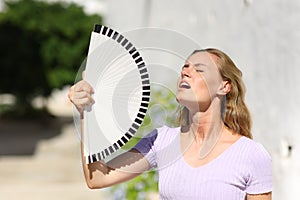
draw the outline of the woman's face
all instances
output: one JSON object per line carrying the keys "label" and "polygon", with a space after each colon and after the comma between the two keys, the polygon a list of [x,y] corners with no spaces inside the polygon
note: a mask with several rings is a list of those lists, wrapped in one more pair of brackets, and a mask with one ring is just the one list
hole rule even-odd
{"label": "woman's face", "polygon": [[215,59],[214,56],[206,52],[197,52],[189,57],[185,64],[182,68],[181,75],[178,82],[178,91],[176,97],[177,101],[182,105],[187,107],[189,110],[194,109],[206,110],[210,106],[212,99],[216,97],[220,89],[222,89],[222,79],[219,73],[218,68],[215,63],[213,59]]}

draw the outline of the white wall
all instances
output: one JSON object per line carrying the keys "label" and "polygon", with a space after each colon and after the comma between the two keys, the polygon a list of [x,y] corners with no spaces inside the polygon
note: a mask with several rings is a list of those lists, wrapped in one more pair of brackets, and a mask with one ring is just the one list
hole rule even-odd
{"label": "white wall", "polygon": [[[300,191],[297,187],[300,179],[300,133],[299,129],[300,119],[300,56],[297,56],[300,52],[300,1],[296,0],[285,1],[281,0],[199,0],[93,0],[86,1],[81,0],[66,0],[76,2],[85,6],[86,12],[104,14],[106,24],[121,32],[143,27],[160,27],[174,30],[194,39],[203,47],[216,47],[226,51],[243,72],[247,88],[247,101],[253,116],[254,124],[253,131],[255,140],[260,141],[272,155],[274,170],[274,200],[293,200],[300,195]],[[0,0],[1,8],[4,0]],[[287,150],[290,145],[291,151]]]}
{"label": "white wall", "polygon": [[[300,190],[296,187],[300,177],[300,160],[299,151],[300,133],[299,129],[300,115],[300,56],[297,56],[300,52],[300,1],[294,0],[287,1],[279,0],[225,0],[221,1],[215,0],[191,0],[187,1],[181,0],[109,0],[107,4],[106,24],[120,31],[126,31],[146,26],[166,28],[178,31],[194,39],[204,47],[216,47],[226,51],[243,72],[247,88],[247,101],[253,115],[254,123],[253,133],[256,140],[261,142],[272,155],[274,170],[274,200],[291,200],[300,195]],[[292,148],[289,153],[288,146]]]}

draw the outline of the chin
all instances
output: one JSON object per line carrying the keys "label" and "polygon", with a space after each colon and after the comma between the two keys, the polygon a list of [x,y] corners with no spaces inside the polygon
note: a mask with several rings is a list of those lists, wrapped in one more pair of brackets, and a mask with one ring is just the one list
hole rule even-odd
{"label": "chin", "polygon": [[194,98],[189,98],[182,95],[177,95],[176,98],[177,102],[182,106],[186,106],[184,107],[190,108],[198,105],[197,101],[195,100],[192,99]]}
{"label": "chin", "polygon": [[181,94],[177,94],[176,96],[176,100],[180,105],[184,105],[182,104],[184,101],[184,99]]}
{"label": "chin", "polygon": [[211,99],[209,99],[209,98],[202,101],[200,100],[195,99],[195,97],[194,96],[190,97],[192,96],[189,97],[185,95],[177,95],[176,98],[177,102],[182,106],[186,107],[188,110],[193,111],[200,111],[200,110],[204,111],[208,109],[208,108],[211,104]]}

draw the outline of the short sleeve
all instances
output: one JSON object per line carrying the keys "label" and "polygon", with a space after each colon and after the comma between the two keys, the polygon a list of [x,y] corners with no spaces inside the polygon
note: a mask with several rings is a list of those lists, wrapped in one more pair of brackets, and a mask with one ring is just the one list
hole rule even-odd
{"label": "short sleeve", "polygon": [[260,194],[267,193],[272,191],[272,162],[271,157],[269,154],[261,144],[257,144],[256,148],[254,148],[254,152],[252,152],[252,155],[250,159],[249,171],[249,178],[247,182],[246,193],[251,194]]}
{"label": "short sleeve", "polygon": [[148,161],[150,165],[151,168],[155,168],[157,166],[155,157],[154,144],[155,140],[156,142],[157,134],[157,129],[156,129],[149,133],[140,140],[133,148],[140,152]]}

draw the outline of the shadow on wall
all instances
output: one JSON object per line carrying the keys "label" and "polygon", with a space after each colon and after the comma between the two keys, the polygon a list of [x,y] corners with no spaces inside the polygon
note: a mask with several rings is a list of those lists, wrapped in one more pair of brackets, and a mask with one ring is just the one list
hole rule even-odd
{"label": "shadow on wall", "polygon": [[0,156],[19,156],[34,155],[35,151],[37,145],[40,140],[47,139],[54,137],[60,134],[62,129],[64,125],[69,124],[73,122],[73,118],[65,117],[61,117],[57,118],[53,118],[46,120],[48,121],[42,120],[8,120],[0,119]]}

